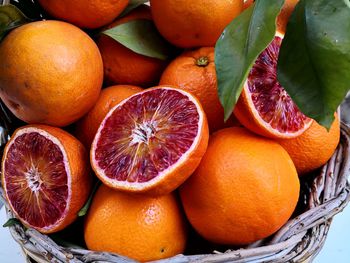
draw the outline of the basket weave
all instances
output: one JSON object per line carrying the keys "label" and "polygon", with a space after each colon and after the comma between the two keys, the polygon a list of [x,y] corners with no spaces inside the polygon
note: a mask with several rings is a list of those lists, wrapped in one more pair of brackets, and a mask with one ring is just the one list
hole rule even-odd
{"label": "basket weave", "polygon": [[[298,262],[311,261],[318,254],[324,243],[333,217],[345,207],[350,199],[350,186],[347,180],[350,170],[350,128],[342,122],[341,129],[341,141],[336,151],[330,160],[322,169],[319,175],[309,184],[304,184],[304,192],[306,189],[306,201],[304,207],[304,212],[289,221],[271,238],[259,241],[245,248],[223,252],[214,251],[213,254],[191,255],[178,255],[168,259],[155,261],[159,263],[174,262],[178,263],[188,262]],[[25,229],[20,223],[8,228],[15,239],[28,257],[38,262],[98,262],[123,263],[135,261],[114,254],[97,252],[81,249],[60,246],[47,236],[33,229]],[[5,204],[8,218],[14,217],[4,197],[3,190],[0,186],[0,198]],[[8,138],[2,134],[2,139]],[[1,118],[2,122],[6,116]]]}

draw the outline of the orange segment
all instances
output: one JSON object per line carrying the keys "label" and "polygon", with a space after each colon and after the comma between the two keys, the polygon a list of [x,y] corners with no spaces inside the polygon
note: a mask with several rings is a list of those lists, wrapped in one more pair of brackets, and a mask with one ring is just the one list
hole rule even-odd
{"label": "orange segment", "polygon": [[164,86],[147,90],[130,97],[119,104],[110,111],[102,123],[93,142],[91,150],[91,163],[97,175],[103,182],[111,187],[128,191],[143,192],[151,192],[155,194],[164,194],[172,191],[187,179],[198,165],[206,149],[208,140],[208,127],[205,115],[197,99],[187,92]]}
{"label": "orange segment", "polygon": [[304,115],[298,108],[291,98],[277,80],[277,62],[279,51],[283,36],[278,34],[267,48],[259,56],[251,70],[235,108],[234,113],[238,120],[247,128],[254,132],[267,137],[274,138],[293,138],[299,136],[310,127],[312,120]]}

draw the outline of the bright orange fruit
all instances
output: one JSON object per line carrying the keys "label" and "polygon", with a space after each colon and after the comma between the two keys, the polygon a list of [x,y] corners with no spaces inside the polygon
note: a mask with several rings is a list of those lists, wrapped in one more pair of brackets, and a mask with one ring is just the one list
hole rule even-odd
{"label": "bright orange fruit", "polygon": [[74,122],[87,113],[93,106],[97,100],[102,86],[103,76],[103,67],[101,55],[94,41],[84,32],[78,28],[68,23],[56,21],[40,21],[27,24],[12,31],[0,44],[0,96],[8,108],[20,119],[28,123],[41,123],[56,126],[65,126]]}
{"label": "bright orange fruit", "polygon": [[310,128],[297,138],[292,139],[280,140],[278,141],[287,151],[291,157],[300,175],[310,172],[322,166],[330,159],[339,143],[340,137],[340,123],[339,119],[337,115],[335,115],[335,119],[329,131],[324,127],[320,125],[314,120]]}
{"label": "bright orange fruit", "polygon": [[231,119],[225,124],[224,121],[224,111],[219,99],[218,94],[217,81],[214,60],[214,48],[210,47],[204,47],[202,48],[185,52],[170,63],[163,73],[160,80],[160,85],[172,85],[191,93],[199,99],[206,114],[209,126],[211,132],[212,132],[234,123]]}
{"label": "bright orange fruit", "polygon": [[243,11],[243,0],[223,0],[219,1],[215,0],[194,0],[190,1],[186,0],[179,0],[175,1],[171,0],[150,0],[151,8],[154,21],[159,31],[170,43],[183,48],[187,48],[209,46],[214,46],[217,40],[226,26],[237,16]]}
{"label": "bright orange fruit", "polygon": [[203,110],[198,100],[188,92],[167,86],[159,86],[136,94],[120,103],[109,112],[103,121],[95,137],[91,147],[91,164],[96,174],[103,183],[113,188],[130,192],[142,192],[154,195],[160,195],[172,192],[194,172],[206,150],[209,136],[207,121]]}
{"label": "bright orange fruit", "polygon": [[120,102],[125,99],[139,92],[144,90],[136,86],[124,85],[117,85],[106,88],[102,90],[98,99],[96,103],[92,109],[76,124],[75,133],[78,139],[88,148],[90,148],[91,144],[100,125],[102,121],[109,111],[111,109]]}
{"label": "bright orange fruit", "polygon": [[37,0],[40,4],[48,13],[54,17],[71,23],[83,28],[89,28],[91,29],[100,27],[105,25],[111,22],[125,9],[129,2],[129,0],[88,0],[90,1],[82,0]]}
{"label": "bright orange fruit", "polygon": [[[145,56],[136,53],[106,35],[102,35],[96,40],[103,58],[105,81],[109,84],[126,84],[147,87],[157,84],[161,74],[167,63],[168,62],[159,59]],[[142,5],[131,12],[126,16],[117,20],[107,27],[110,28],[130,21],[142,19],[152,20],[152,16],[149,7]]]}
{"label": "bright orange fruit", "polygon": [[17,129],[11,137],[5,148],[2,160],[2,185],[5,191],[6,197],[12,210],[25,226],[34,228],[43,233],[51,233],[61,230],[74,221],[77,217],[78,212],[85,203],[89,194],[91,187],[91,179],[89,168],[88,155],[84,147],[79,141],[69,134],[61,129],[43,125],[31,125]]}
{"label": "bright orange fruit", "polygon": [[294,138],[300,135],[310,127],[312,120],[302,113],[278,81],[277,78],[277,61],[280,47],[283,37],[280,33],[277,33],[274,39],[266,49],[260,54],[252,68],[246,81],[239,99],[234,109],[234,113],[240,123],[250,130],[260,135],[272,138]]}
{"label": "bright orange fruit", "polygon": [[201,236],[210,241],[221,244],[241,245],[250,243],[269,236],[274,233],[287,222],[295,209],[299,196],[299,179],[294,165],[289,155],[278,143],[266,138],[255,135],[244,128],[233,127],[221,130],[213,134],[210,139],[207,151],[195,173],[180,187],[180,195],[188,219]]}
{"label": "bright orange fruit", "polygon": [[154,198],[137,195],[131,195],[113,190],[103,185],[99,189],[94,197],[93,201],[86,218],[84,235],[87,246],[90,250],[112,252],[120,254],[142,262],[160,259],[170,257],[184,252],[186,241],[186,225],[179,205],[173,193]]}

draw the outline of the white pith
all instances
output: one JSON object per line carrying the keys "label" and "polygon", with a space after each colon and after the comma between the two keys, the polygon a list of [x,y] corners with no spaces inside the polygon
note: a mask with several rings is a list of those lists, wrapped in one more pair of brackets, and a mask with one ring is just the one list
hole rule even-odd
{"label": "white pith", "polygon": [[[65,170],[67,176],[68,196],[66,203],[66,207],[60,218],[53,224],[46,226],[42,228],[37,227],[31,224],[23,218],[20,219],[25,224],[33,227],[42,231],[48,231],[58,225],[63,221],[65,216],[69,210],[71,197],[71,173],[67,155],[63,146],[59,140],[44,130],[38,128],[32,127],[27,127],[19,130],[13,135],[9,143],[5,149],[4,158],[6,158],[7,154],[11,147],[15,143],[16,138],[24,134],[33,133],[38,133],[51,141],[58,146],[61,151],[63,155],[63,159]],[[7,183],[4,179],[4,188],[6,195],[7,199],[12,210],[19,217],[18,213],[14,208],[10,200],[7,195]],[[5,178],[6,171],[5,168],[5,162],[3,162],[2,169]],[[33,191],[35,195],[38,195],[39,188],[35,190],[37,191]],[[29,169],[36,169],[34,165]],[[27,185],[33,190],[29,184]]]}
{"label": "white pith", "polygon": [[[175,90],[188,97],[191,102],[196,106],[199,117],[197,134],[191,146],[180,158],[177,162],[161,172],[154,178],[147,182],[134,182],[132,183],[124,181],[120,181],[111,179],[105,175],[104,171],[99,166],[97,161],[95,157],[96,146],[99,138],[99,135],[104,127],[107,119],[111,116],[116,109],[120,107],[133,97],[138,96],[145,93],[150,92],[155,89],[149,89],[142,92],[134,95],[124,100],[120,103],[111,109],[102,122],[97,132],[91,147],[91,154],[92,164],[94,168],[96,173],[100,176],[102,181],[105,181],[114,186],[118,188],[133,190],[143,190],[147,189],[156,184],[160,181],[168,174],[183,164],[187,160],[189,156],[199,144],[200,136],[200,132],[203,128],[204,116],[200,106],[196,98],[195,98],[189,93],[175,88],[167,87],[162,86],[161,89]],[[133,138],[134,142],[139,142],[140,138]]]}

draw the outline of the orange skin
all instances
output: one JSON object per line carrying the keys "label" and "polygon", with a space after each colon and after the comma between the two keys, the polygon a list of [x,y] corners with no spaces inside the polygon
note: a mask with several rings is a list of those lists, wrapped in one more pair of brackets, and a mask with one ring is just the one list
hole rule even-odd
{"label": "orange skin", "polygon": [[284,34],[285,33],[288,21],[296,5],[299,1],[300,0],[286,0],[283,6],[279,15],[278,14],[276,25],[277,23],[277,31],[278,31]]}
{"label": "orange skin", "polygon": [[[131,189],[125,186],[121,185],[113,185],[110,180],[101,175],[97,169],[95,162],[93,158],[93,153],[95,150],[93,142],[90,152],[90,162],[95,173],[104,184],[114,189],[123,191],[128,192],[143,193],[147,195],[154,196],[158,196],[168,194],[173,191],[177,188],[193,173],[200,163],[202,158],[206,151],[208,143],[209,137],[209,133],[208,124],[204,113],[203,124],[200,131],[198,132],[200,137],[196,146],[188,155],[187,160],[175,168],[164,175],[163,180],[158,181],[145,187],[141,189]],[[174,89],[177,88],[169,86],[162,85],[164,86],[153,87],[155,88],[170,87]],[[198,105],[201,107],[199,101],[197,101]],[[199,109],[203,111],[202,108]]]}
{"label": "orange skin", "polygon": [[269,236],[274,233],[287,222],[295,209],[299,196],[299,180],[294,164],[286,151],[276,142],[256,135],[243,128],[234,127],[221,130],[213,134],[210,139],[207,151],[195,173],[180,187],[180,196],[188,219],[197,232],[206,239],[214,243],[232,245],[241,245],[248,244]]}
{"label": "orange skin", "polygon": [[170,63],[163,73],[160,80],[160,85],[172,85],[188,92],[189,92],[198,98],[207,116],[210,132],[226,127],[234,123],[231,118],[226,124],[224,121],[224,110],[219,100],[218,93],[216,74],[214,59],[214,48],[210,47],[205,47],[194,50],[185,52]]}
{"label": "orange skin", "polygon": [[87,246],[90,250],[113,252],[143,262],[161,259],[173,256],[184,252],[187,237],[185,221],[182,215],[180,207],[174,194],[165,195],[154,198],[137,195],[131,195],[114,190],[102,185],[97,192],[94,198],[85,222],[85,228],[84,235]]}
{"label": "orange skin", "polygon": [[332,156],[336,149],[339,143],[340,137],[340,122],[338,117],[335,113],[335,119],[329,131],[315,121],[313,121],[311,127],[301,135],[298,137],[293,139],[279,140],[278,142],[284,147],[291,157],[295,165],[299,175],[303,175],[323,166]]}
{"label": "orange skin", "polygon": [[39,123],[62,127],[71,124],[80,118],[90,110],[97,100],[101,89],[103,78],[103,66],[101,56],[96,45],[88,35],[78,28],[68,23],[56,21],[41,21],[27,24],[12,31],[3,41],[0,45],[0,96],[8,108],[20,119],[28,123]]}
{"label": "orange skin", "polygon": [[116,85],[103,89],[100,94],[98,100],[94,106],[82,119],[77,122],[76,126],[75,133],[78,139],[84,144],[86,148],[90,149],[91,144],[100,125],[102,121],[109,111],[111,109],[120,102],[125,99],[139,92],[143,91],[143,89],[135,86],[123,85]]}
{"label": "orange skin", "polygon": [[[277,23],[277,31],[281,32],[281,33],[285,34],[288,21],[296,5],[299,1],[300,0],[286,0],[282,8],[280,13],[277,18],[276,25]],[[244,10],[250,7],[254,2],[254,0],[247,0],[244,2],[244,6],[243,8]]]}
{"label": "orange skin", "polygon": [[110,23],[128,6],[129,0],[88,0],[90,1],[82,0],[38,0],[44,10],[54,17],[58,19],[63,20],[76,25],[79,27],[92,29],[100,27]]}
{"label": "orange skin", "polygon": [[172,1],[174,0],[151,0],[150,3],[154,21],[160,33],[171,43],[179,47],[185,48],[189,48],[207,46],[214,46],[217,40],[226,26],[237,16],[243,11],[243,0],[223,0],[219,1],[215,0],[198,0],[194,1],[182,0]]}
{"label": "orange skin", "polygon": [[[114,40],[108,36],[101,34],[97,41],[97,43],[103,59],[105,80],[107,84],[126,84],[147,87],[151,86],[157,83],[162,72],[167,63],[166,61],[141,55],[136,53]],[[152,20],[152,18],[149,7],[143,5],[134,10],[126,16],[113,22],[108,28],[112,28],[118,25],[134,20],[143,19]]]}
{"label": "orange skin", "polygon": [[244,1],[243,10],[244,10],[250,7],[254,2],[254,0],[246,0]]}
{"label": "orange skin", "polygon": [[[63,146],[67,156],[71,174],[71,183],[70,187],[71,191],[71,199],[69,204],[70,208],[67,214],[65,215],[63,220],[58,224],[49,229],[36,229],[42,233],[53,233],[64,229],[76,219],[79,211],[84,205],[90,193],[92,183],[92,179],[89,166],[88,155],[83,145],[74,137],[65,131],[58,128],[45,125],[29,125],[20,128],[15,131],[11,138],[15,137],[17,132],[23,128],[31,127],[46,131],[47,132],[58,139]],[[2,171],[4,171],[5,160],[7,157],[8,146],[12,139],[11,139],[5,148],[2,160]],[[21,219],[14,209],[13,209],[10,201],[7,195],[6,196],[7,200],[16,216],[20,221]],[[2,177],[2,184],[6,194],[6,184],[3,174]],[[22,221],[21,222],[28,227],[33,227]]]}

